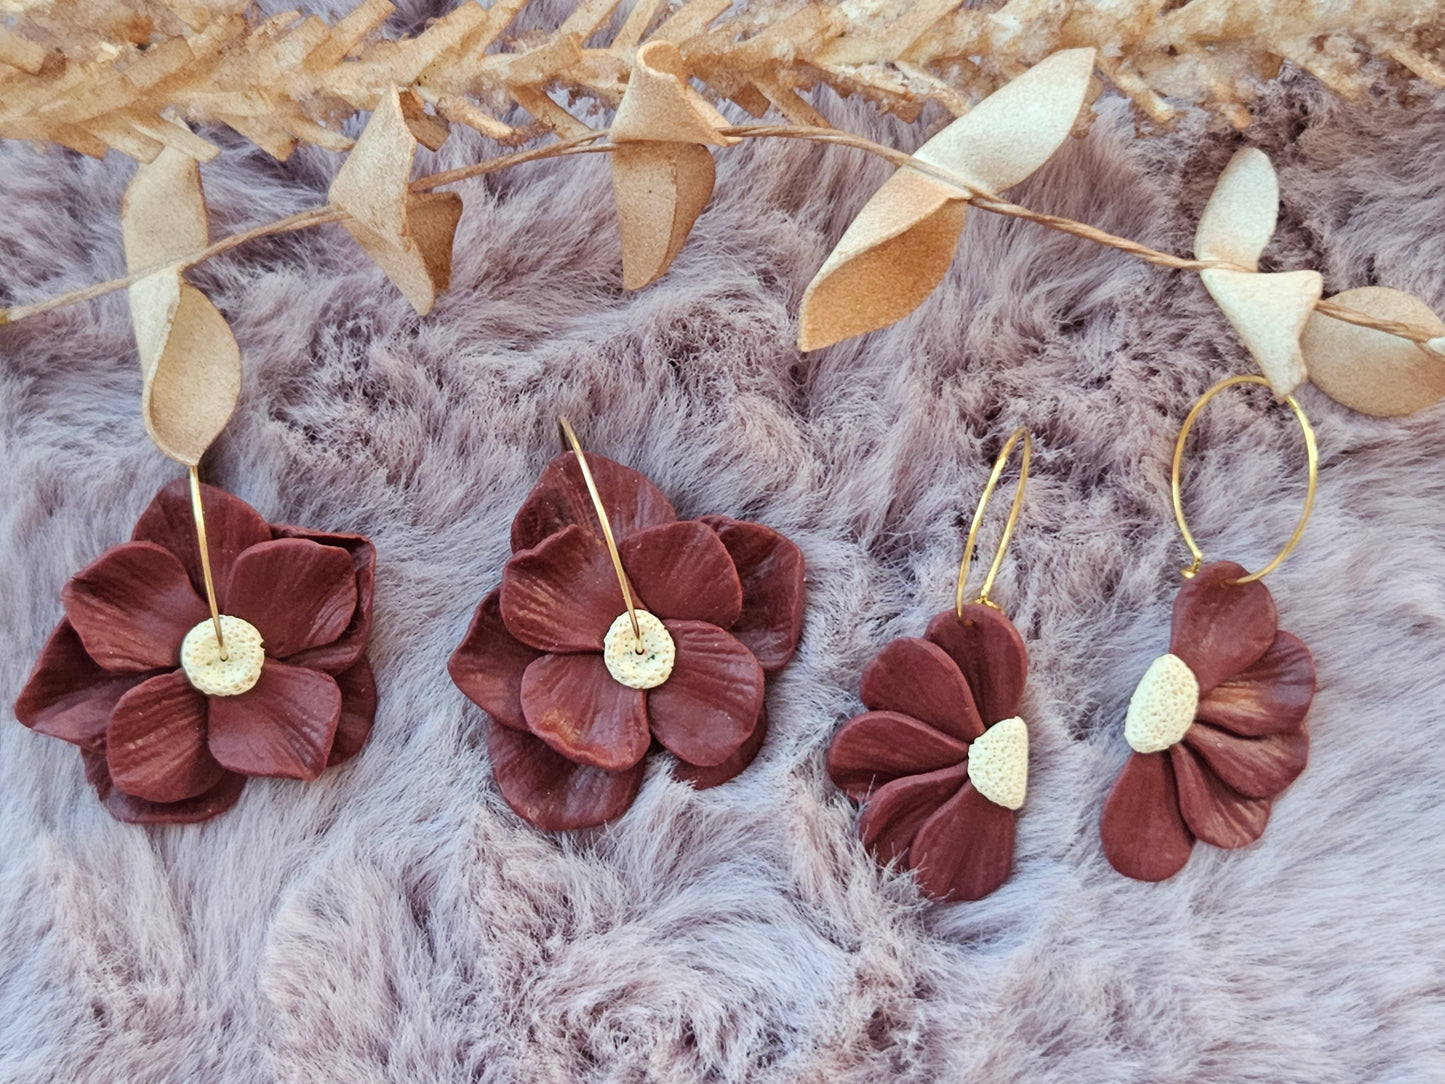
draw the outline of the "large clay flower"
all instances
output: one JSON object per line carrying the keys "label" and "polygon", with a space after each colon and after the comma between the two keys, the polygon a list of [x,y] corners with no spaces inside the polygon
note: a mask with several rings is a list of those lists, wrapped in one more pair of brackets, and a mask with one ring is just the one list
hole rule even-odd
{"label": "large clay flower", "polygon": [[359,751],[369,735],[376,706],[375,685],[364,651],[370,633],[375,554],[364,537],[270,525],[245,503],[209,485],[202,488],[210,556],[229,659],[220,661],[207,602],[187,483],[182,479],[160,491],[136,524],[132,541],[112,548],[72,578],[61,592],[65,616],[50,637],[14,708],[22,724],[80,746],[88,775],[106,808],[121,821],[181,824],[206,819],[234,805],[247,775],[309,779]]}
{"label": "large clay flower", "polygon": [[574,456],[568,453],[552,460],[513,522],[513,556],[504,568],[501,586],[484,599],[448,667],[457,686],[492,717],[487,739],[493,770],[504,798],[521,816],[550,831],[598,825],[623,813],[637,794],[646,754],[655,740],[678,757],[677,774],[702,788],[727,781],[751,763],[766,733],[765,676],[786,664],[796,647],[801,625],[803,562],[799,549],[772,529],[719,516],[679,522],[670,503],[645,476],[597,455],[587,458],[616,539],[645,637],[640,654],[613,565]]}
{"label": "large clay flower", "polygon": [[1239,848],[1261,837],[1274,799],[1301,773],[1307,761],[1309,740],[1304,721],[1315,691],[1315,669],[1309,649],[1295,636],[1278,630],[1275,604],[1262,582],[1236,583],[1247,572],[1235,563],[1206,564],[1181,589],[1174,607],[1170,652],[1150,666],[1130,702],[1124,736],[1134,750],[1108,798],[1100,822],[1105,855],[1119,872],[1142,881],[1160,881],[1184,867],[1196,839],[1224,848]]}
{"label": "large clay flower", "polygon": [[889,643],[863,671],[859,697],[870,710],[847,721],[834,738],[826,758],[830,777],[852,800],[867,803],[858,823],[861,838],[882,864],[896,861],[914,871],[921,889],[937,899],[976,900],[995,890],[1009,875],[1014,845],[1015,810],[1023,804],[1027,773],[1027,727],[1017,715],[1025,683],[1027,656],[1018,631],[1002,613],[986,604],[964,606],[961,619],[952,609],[933,618],[922,639],[902,638]]}

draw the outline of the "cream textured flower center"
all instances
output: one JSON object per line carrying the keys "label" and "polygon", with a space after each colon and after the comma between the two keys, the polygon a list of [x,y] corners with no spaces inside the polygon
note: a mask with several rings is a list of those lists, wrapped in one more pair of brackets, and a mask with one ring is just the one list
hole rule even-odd
{"label": "cream textured flower center", "polygon": [[675,643],[661,620],[649,612],[637,609],[636,614],[641,634],[641,651],[627,611],[615,619],[604,637],[604,661],[611,676],[620,683],[631,688],[644,690],[659,686],[669,678],[675,663]]}
{"label": "cream textured flower center", "polygon": [[181,666],[192,685],[207,696],[232,696],[242,694],[254,687],[260,677],[265,656],[261,634],[252,624],[238,617],[222,614],[220,620],[227,656],[222,661],[213,622],[209,618],[196,625],[186,634],[181,646]]}
{"label": "cream textured flower center", "polygon": [[1125,719],[1125,739],[1136,752],[1150,753],[1163,751],[1180,741],[1193,722],[1198,709],[1199,689],[1197,678],[1183,660],[1172,654],[1167,654],[1155,660],[1146,671],[1130,701]]}
{"label": "cream textured flower center", "polygon": [[996,723],[970,745],[967,764],[968,777],[977,791],[996,804],[1012,810],[1020,809],[1025,799],[1028,765],[1028,729],[1022,718],[1014,717]]}

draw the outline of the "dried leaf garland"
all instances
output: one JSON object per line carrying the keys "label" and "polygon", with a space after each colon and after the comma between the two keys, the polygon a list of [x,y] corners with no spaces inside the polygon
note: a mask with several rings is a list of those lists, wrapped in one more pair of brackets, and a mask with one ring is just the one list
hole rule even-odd
{"label": "dried leaf garland", "polygon": [[[1406,339],[1347,323],[1317,311],[1310,316],[1302,334],[1301,346],[1312,382],[1337,401],[1353,409],[1376,416],[1401,416],[1431,406],[1445,396],[1445,359]],[[1367,286],[1338,293],[1331,298],[1357,311],[1385,319],[1434,326],[1445,337],[1445,324],[1426,304],[1409,294],[1385,287]]]}
{"label": "dried leaf garland", "polygon": [[[199,290],[184,282],[178,265],[148,275],[129,287],[129,301],[142,372],[142,415],[147,432],[161,452],[187,466],[195,466],[232,415],[239,393],[241,372],[239,347],[223,316]],[[163,265],[190,255],[208,243],[208,225],[197,161],[181,151],[166,147],[148,164],[141,165],[126,192],[122,209],[122,229],[128,268],[133,271]]]}
{"label": "dried leaf garland", "polygon": [[[799,348],[807,351],[892,324],[912,312],[940,283],[953,257],[964,224],[968,193],[926,174],[905,167],[893,175],[860,211],[805,292],[799,315]],[[912,157],[955,175],[974,192],[994,195],[1024,179],[1046,161],[1070,133],[1083,105],[1093,69],[1093,49],[1073,49],[1054,54],[1009,83],[926,142]]]}

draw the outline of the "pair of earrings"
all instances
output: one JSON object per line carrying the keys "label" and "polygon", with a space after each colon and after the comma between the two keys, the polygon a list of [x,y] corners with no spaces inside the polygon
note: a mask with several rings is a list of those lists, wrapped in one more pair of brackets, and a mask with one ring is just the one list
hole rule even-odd
{"label": "pair of earrings", "polygon": [[[1031,437],[1022,427],[1008,439],[987,481],[969,529],[952,609],[933,617],[922,638],[900,638],[887,645],[863,670],[859,694],[867,710],[844,724],[828,749],[827,768],[832,780],[852,799],[865,804],[857,825],[863,841],[879,861],[911,869],[924,893],[941,900],[978,900],[1001,886],[1012,868],[1016,812],[1025,801],[1029,735],[1020,711],[1028,659],[1021,635],[989,595],[1021,510],[1031,455]],[[1224,379],[1209,389],[1189,412],[1175,443],[1171,483],[1174,514],[1193,559],[1175,602],[1169,652],[1150,664],[1128,706],[1123,734],[1132,751],[1105,803],[1100,823],[1104,854],[1118,872],[1141,881],[1161,881],[1183,869],[1197,839],[1228,850],[1256,841],[1265,829],[1272,802],[1304,769],[1310,744],[1305,721],[1315,690],[1315,669],[1309,650],[1297,637],[1279,630],[1273,597],[1260,580],[1282,562],[1299,541],[1313,506],[1319,461],[1313,431],[1296,399],[1285,397],[1304,434],[1309,469],[1305,508],[1288,543],[1270,563],[1254,574],[1231,562],[1206,563],[1184,516],[1180,469],[1188,434],[1210,400],[1230,386],[1267,383],[1263,378],[1243,376]],[[1023,440],[1016,494],[993,561],[977,598],[966,604],[965,582],[984,511],[1013,448]]]}

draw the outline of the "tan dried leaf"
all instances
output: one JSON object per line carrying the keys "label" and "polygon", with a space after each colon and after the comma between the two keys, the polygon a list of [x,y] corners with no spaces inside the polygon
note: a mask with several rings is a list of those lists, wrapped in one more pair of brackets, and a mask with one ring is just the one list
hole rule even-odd
{"label": "tan dried leaf", "polygon": [[1254,270],[1257,266],[1259,257],[1275,230],[1279,198],[1278,179],[1268,156],[1256,148],[1246,148],[1237,152],[1223,170],[1200,218],[1195,236],[1194,249],[1197,259],[1226,261]]}
{"label": "tan dried leaf", "polygon": [[[1309,317],[1300,341],[1311,381],[1335,400],[1355,410],[1378,416],[1401,416],[1428,407],[1445,397],[1445,358],[1433,355],[1407,339],[1341,321],[1318,311]],[[1445,337],[1445,324],[1426,304],[1406,292],[1369,285],[1334,295],[1331,300],[1377,318],[1435,328]]]}
{"label": "tan dried leaf", "polygon": [[[143,277],[129,288],[128,296],[142,372],[142,415],[147,432],[161,452],[187,466],[195,465],[228,422],[239,396],[241,372],[240,350],[223,316],[200,291],[183,281],[179,264]],[[125,195],[122,208],[122,229],[129,271],[136,271],[179,260],[207,246],[208,226],[197,161],[177,149],[164,148],[150,164],[140,165]]]}
{"label": "tan dried leaf", "polygon": [[[799,348],[813,350],[891,324],[912,312],[941,283],[964,227],[967,194],[942,181],[905,167],[890,177],[856,217],[805,292],[799,315]],[[1094,50],[1085,48],[1058,52],[1017,77],[925,143],[913,157],[951,172],[976,192],[994,194],[1023,180],[1046,161],[1069,134],[1083,106],[1093,69]]]}
{"label": "tan dried leaf", "polygon": [[329,192],[331,202],[350,216],[342,223],[420,314],[429,312],[438,293],[449,286],[453,239],[462,208],[461,197],[454,193],[413,193],[409,187],[418,139],[405,113],[398,90],[393,86],[382,97],[355,146],[334,179]]}
{"label": "tan dried leaf", "polygon": [[1300,346],[1300,335],[1322,293],[1323,281],[1319,272],[1308,270],[1265,274],[1217,268],[1200,271],[1201,280],[1259,365],[1276,396],[1282,397],[1290,393],[1308,377]]}

